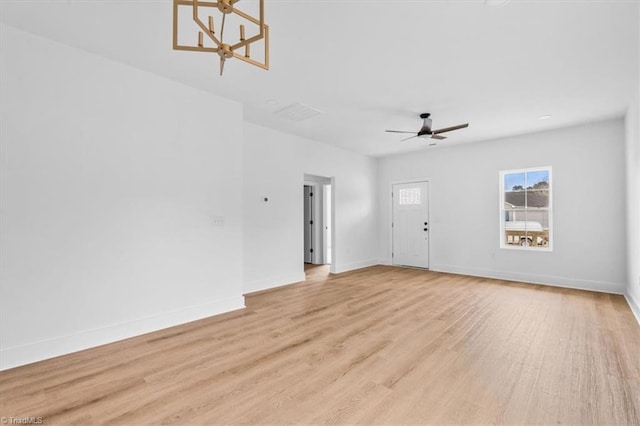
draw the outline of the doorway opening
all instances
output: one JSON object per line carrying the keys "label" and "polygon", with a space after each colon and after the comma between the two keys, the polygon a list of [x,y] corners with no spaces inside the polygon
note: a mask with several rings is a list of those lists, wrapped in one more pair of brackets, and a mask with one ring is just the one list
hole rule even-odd
{"label": "doorway opening", "polygon": [[311,283],[315,282],[317,283],[321,282],[325,282],[329,277],[330,273],[330,265],[317,265],[306,263],[304,264],[305,280]]}
{"label": "doorway opening", "polygon": [[306,271],[310,265],[332,265],[332,270],[335,256],[334,245],[334,178],[305,174],[303,186],[303,227],[304,231],[303,256]]}

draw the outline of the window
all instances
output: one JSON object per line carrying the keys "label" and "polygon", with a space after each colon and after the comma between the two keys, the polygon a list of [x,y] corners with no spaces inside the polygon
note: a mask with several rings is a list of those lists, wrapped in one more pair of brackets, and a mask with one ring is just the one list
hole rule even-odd
{"label": "window", "polygon": [[527,249],[545,251],[551,251],[552,245],[552,196],[551,167],[536,168],[504,171],[500,172],[500,248]]}
{"label": "window", "polygon": [[400,189],[399,192],[399,205],[421,204],[420,193],[420,187],[416,188]]}

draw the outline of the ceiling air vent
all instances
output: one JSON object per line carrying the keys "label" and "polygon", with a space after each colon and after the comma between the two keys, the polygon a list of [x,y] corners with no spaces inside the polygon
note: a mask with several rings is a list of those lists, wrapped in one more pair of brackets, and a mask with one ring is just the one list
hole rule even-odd
{"label": "ceiling air vent", "polygon": [[297,122],[305,120],[313,117],[321,113],[321,111],[301,103],[294,103],[275,112],[275,114],[283,118],[293,121]]}

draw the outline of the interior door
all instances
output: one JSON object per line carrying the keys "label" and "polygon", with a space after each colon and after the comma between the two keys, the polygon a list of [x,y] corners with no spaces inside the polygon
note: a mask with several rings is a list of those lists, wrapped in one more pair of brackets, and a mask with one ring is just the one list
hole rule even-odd
{"label": "interior door", "polygon": [[304,263],[313,263],[314,258],[313,253],[313,223],[314,215],[313,192],[313,187],[305,184],[303,193],[304,203],[304,215],[303,219],[304,233]]}
{"label": "interior door", "polygon": [[417,183],[394,184],[392,191],[393,212],[392,216],[392,254],[393,264],[424,268],[429,268],[429,229],[428,206],[428,182],[415,182]]}

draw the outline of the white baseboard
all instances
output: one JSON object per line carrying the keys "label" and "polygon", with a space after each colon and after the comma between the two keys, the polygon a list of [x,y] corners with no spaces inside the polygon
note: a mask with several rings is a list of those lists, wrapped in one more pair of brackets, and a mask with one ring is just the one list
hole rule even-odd
{"label": "white baseboard", "polygon": [[335,273],[341,273],[350,271],[360,269],[367,267],[374,266],[379,264],[377,259],[372,259],[368,260],[348,263],[344,264],[337,264],[335,269]]}
{"label": "white baseboard", "polygon": [[296,273],[275,276],[264,279],[250,281],[243,283],[243,290],[244,294],[247,294],[275,288],[299,282],[305,281],[306,277],[304,271],[301,271]]}
{"label": "white baseboard", "polygon": [[[303,271],[299,273],[280,275],[263,279],[245,282],[243,286],[243,291],[245,295],[248,294],[276,288],[305,281],[306,277]],[[379,264],[378,260],[368,260],[366,261],[354,262],[342,265],[336,265],[336,269],[334,273],[338,274]]]}
{"label": "white baseboard", "polygon": [[624,295],[627,302],[631,310],[639,324],[640,326],[640,302],[636,299],[633,296],[630,292],[626,292]]}
{"label": "white baseboard", "polygon": [[243,296],[239,296],[195,306],[191,306],[149,317],[112,325],[96,329],[87,330],[74,334],[45,340],[24,345],[0,350],[0,371],[15,367],[75,352],[125,339],[227,312],[245,308]]}
{"label": "white baseboard", "polygon": [[548,275],[533,274],[475,268],[462,267],[451,265],[432,265],[430,269],[434,271],[497,279],[552,286],[616,294],[624,295],[624,283],[618,283],[592,280],[578,279]]}
{"label": "white baseboard", "polygon": [[[609,282],[569,279],[543,275],[534,275],[500,271],[496,271],[473,268],[457,267],[449,265],[434,265],[430,270],[441,272],[460,274],[487,278],[504,279],[513,281],[585,290],[617,294],[623,294],[631,310],[640,325],[640,302],[629,292],[622,291],[623,285]],[[378,259],[378,264],[383,265],[392,265],[391,259],[385,258]]]}

